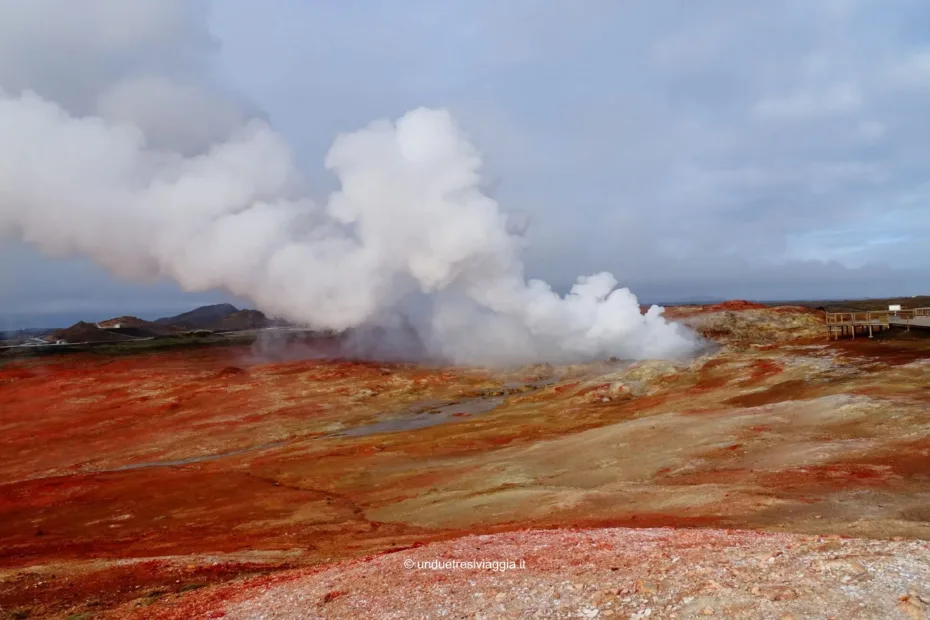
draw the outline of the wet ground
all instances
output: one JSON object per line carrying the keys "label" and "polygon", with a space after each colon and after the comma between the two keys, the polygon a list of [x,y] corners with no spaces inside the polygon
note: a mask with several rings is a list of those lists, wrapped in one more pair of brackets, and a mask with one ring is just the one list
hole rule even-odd
{"label": "wet ground", "polygon": [[541,366],[502,371],[318,360],[263,363],[246,347],[217,347],[117,357],[84,354],[3,363],[0,374],[0,613],[55,617],[75,615],[123,617],[128,610],[155,610],[195,589],[243,576],[331,562],[462,535],[538,527],[589,526],[718,526],[817,533],[930,538],[930,340],[909,337],[828,342],[815,315],[792,311],[754,309],[700,316],[700,327],[724,346],[693,361],[608,363],[556,368]]}
{"label": "wet ground", "polygon": [[338,434],[347,437],[361,437],[386,433],[393,433],[405,431],[411,431],[456,421],[456,418],[469,417],[492,411],[504,402],[504,398],[496,397],[477,397],[460,401],[431,407],[425,412],[409,415],[384,414],[385,419],[375,423],[349,429]]}

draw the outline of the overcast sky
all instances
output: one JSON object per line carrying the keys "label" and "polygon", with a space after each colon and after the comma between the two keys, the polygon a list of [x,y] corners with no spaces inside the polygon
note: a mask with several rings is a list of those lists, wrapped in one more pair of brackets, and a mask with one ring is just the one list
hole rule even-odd
{"label": "overcast sky", "polygon": [[[609,270],[648,303],[704,296],[774,299],[908,295],[929,293],[930,185],[930,4],[916,0],[788,0],[764,2],[737,0],[654,0],[650,2],[494,0],[350,0],[343,2],[225,0],[213,3],[208,25],[218,42],[214,71],[257,108],[290,140],[320,198],[334,188],[321,163],[335,135],[423,105],[450,108],[484,154],[495,197],[508,209],[529,215],[527,270],[565,291],[577,275]],[[229,298],[224,293],[187,295],[171,284],[141,285],[119,281],[82,258],[45,259],[27,245],[0,240],[0,315],[7,325],[50,324],[129,313],[151,317]]]}

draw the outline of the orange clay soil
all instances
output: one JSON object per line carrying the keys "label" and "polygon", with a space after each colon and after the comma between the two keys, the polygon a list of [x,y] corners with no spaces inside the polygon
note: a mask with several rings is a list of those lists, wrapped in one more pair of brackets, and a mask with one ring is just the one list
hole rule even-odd
{"label": "orange clay soil", "polygon": [[2,362],[0,376],[0,617],[122,616],[142,610],[155,616],[200,589],[246,576],[322,565],[439,540],[535,527],[729,527],[862,536],[930,537],[930,341],[914,337],[828,342],[819,314],[793,309],[736,309],[732,305],[711,310],[669,312],[724,345],[713,352],[685,362],[603,363],[554,368],[545,365],[501,371],[339,361],[264,362],[243,345],[110,357],[86,353]]}

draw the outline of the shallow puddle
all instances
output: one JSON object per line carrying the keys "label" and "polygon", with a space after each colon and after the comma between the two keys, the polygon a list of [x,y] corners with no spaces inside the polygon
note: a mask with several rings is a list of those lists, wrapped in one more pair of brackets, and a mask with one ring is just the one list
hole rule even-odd
{"label": "shallow puddle", "polygon": [[476,415],[492,411],[505,400],[502,396],[492,398],[477,398],[441,406],[424,413],[420,413],[410,417],[394,418],[355,428],[335,434],[339,436],[357,437],[383,433],[389,433],[415,430],[469,418]]}
{"label": "shallow puddle", "polygon": [[425,401],[411,407],[416,413],[412,416],[392,418],[333,434],[332,436],[349,437],[360,437],[376,434],[409,431],[470,419],[471,417],[492,411],[504,402],[506,395],[537,391],[557,381],[551,377],[530,381],[512,381],[505,383],[499,391],[492,392],[491,395],[474,397],[451,403],[440,401]]}

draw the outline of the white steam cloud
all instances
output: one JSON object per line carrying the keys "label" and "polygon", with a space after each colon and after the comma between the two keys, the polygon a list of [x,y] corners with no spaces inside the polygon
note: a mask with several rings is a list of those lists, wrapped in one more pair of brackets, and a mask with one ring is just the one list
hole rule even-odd
{"label": "white steam cloud", "polygon": [[[357,132],[337,137],[324,162],[338,177],[341,188],[324,204],[312,203],[288,145],[271,126],[212,83],[206,70],[209,38],[200,4],[181,0],[92,0],[68,2],[0,0],[0,233],[24,239],[51,255],[86,255],[116,274],[133,279],[172,278],[189,292],[223,288],[272,315],[315,328],[336,329],[411,325],[430,354],[461,363],[574,361],[612,356],[635,358],[679,356],[696,346],[692,332],[664,320],[658,307],[642,316],[636,298],[607,272],[583,278],[562,298],[540,280],[526,280],[513,223],[481,186],[481,156],[445,110],[415,109],[394,122],[380,120]],[[55,16],[53,26],[41,16]]]}

